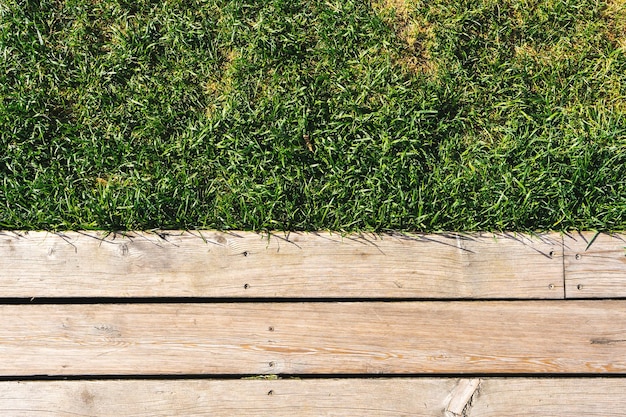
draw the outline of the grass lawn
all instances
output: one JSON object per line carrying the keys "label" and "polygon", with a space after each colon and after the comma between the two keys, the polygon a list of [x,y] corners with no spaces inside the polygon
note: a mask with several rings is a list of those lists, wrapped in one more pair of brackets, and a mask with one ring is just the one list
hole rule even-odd
{"label": "grass lawn", "polygon": [[622,0],[267,0],[138,0],[0,0],[0,229],[146,229],[157,228],[392,230],[506,230],[626,229],[626,2]]}

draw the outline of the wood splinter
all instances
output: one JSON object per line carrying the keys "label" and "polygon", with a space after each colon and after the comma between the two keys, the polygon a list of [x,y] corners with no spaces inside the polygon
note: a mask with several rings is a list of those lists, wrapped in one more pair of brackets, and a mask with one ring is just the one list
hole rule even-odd
{"label": "wood splinter", "polygon": [[476,378],[474,379],[464,379],[460,380],[451,393],[451,398],[445,413],[445,417],[468,417],[470,408],[475,397],[479,393],[481,379]]}

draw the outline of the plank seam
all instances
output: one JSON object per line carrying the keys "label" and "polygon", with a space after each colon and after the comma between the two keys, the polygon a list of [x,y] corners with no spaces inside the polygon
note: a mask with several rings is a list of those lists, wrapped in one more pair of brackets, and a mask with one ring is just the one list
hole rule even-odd
{"label": "plank seam", "polygon": [[[302,303],[325,303],[329,304],[336,303],[415,303],[468,302],[472,303],[495,302],[539,303],[549,301],[564,301],[560,298],[530,298],[526,299],[520,298],[400,298],[332,297],[315,298],[283,297],[263,297],[235,298],[219,297],[215,298],[199,297],[159,297],[155,298],[145,297],[44,297],[21,298],[11,297],[4,298],[0,297],[0,305],[116,305],[149,304],[161,305],[168,304],[251,304],[264,303],[279,304]],[[608,300],[619,300],[626,299],[626,297],[607,297],[601,298],[591,297],[589,298],[575,298],[580,301],[589,300],[597,301]]]}
{"label": "plank seam", "polygon": [[26,381],[108,381],[127,380],[131,381],[150,380],[174,381],[213,380],[217,381],[260,380],[270,381],[275,380],[357,380],[365,379],[372,380],[382,380],[395,379],[399,380],[412,379],[478,379],[482,381],[489,379],[519,379],[526,378],[535,380],[561,380],[574,378],[584,380],[609,379],[626,380],[626,373],[499,373],[419,373],[415,374],[363,373],[355,374],[179,374],[118,374],[44,375],[0,375],[0,382]]}
{"label": "plank seam", "polygon": [[561,240],[562,254],[561,256],[562,260],[562,264],[563,286],[563,299],[567,301],[567,279],[566,275],[565,256],[565,241],[564,236],[562,233],[560,236]]}

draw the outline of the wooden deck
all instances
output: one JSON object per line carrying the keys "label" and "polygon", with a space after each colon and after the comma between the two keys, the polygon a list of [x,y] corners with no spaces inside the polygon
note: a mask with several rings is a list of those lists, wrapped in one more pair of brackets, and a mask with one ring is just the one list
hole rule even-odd
{"label": "wooden deck", "polygon": [[63,416],[331,416],[624,416],[626,407],[626,235],[589,233],[526,235],[513,234],[345,235],[330,233],[171,232],[110,234],[98,232],[0,232],[0,416],[58,415]]}

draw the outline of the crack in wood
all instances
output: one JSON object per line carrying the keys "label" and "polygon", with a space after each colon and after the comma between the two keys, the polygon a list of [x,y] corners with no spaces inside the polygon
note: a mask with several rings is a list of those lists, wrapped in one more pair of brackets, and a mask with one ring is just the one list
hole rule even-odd
{"label": "crack in wood", "polygon": [[618,343],[622,343],[626,342],[626,339],[615,339],[601,338],[597,338],[595,339],[591,339],[591,344],[598,344],[605,345]]}
{"label": "crack in wood", "polygon": [[477,378],[472,379],[461,379],[457,385],[455,386],[450,395],[450,400],[444,414],[445,417],[468,417],[472,406],[479,393],[480,389],[481,380]]}

